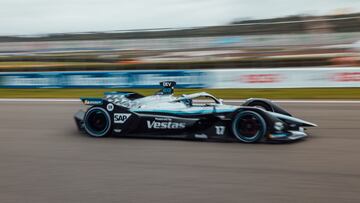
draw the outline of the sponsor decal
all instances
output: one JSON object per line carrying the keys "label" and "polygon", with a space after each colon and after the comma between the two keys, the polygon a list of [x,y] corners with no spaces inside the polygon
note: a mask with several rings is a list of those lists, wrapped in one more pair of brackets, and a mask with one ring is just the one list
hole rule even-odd
{"label": "sponsor decal", "polygon": [[123,130],[121,129],[114,129],[115,134],[116,133],[119,133]]}
{"label": "sponsor decal", "polygon": [[246,82],[247,83],[273,83],[278,82],[282,79],[281,78],[279,74],[249,74],[251,75],[246,75],[242,76],[242,81]]}
{"label": "sponsor decal", "polygon": [[163,86],[166,87],[172,87],[172,84],[174,83],[166,81],[164,83],[163,81]]}
{"label": "sponsor decal", "polygon": [[195,136],[194,134],[195,138],[202,139],[206,139],[209,137],[205,134],[195,134]]}
{"label": "sponsor decal", "polygon": [[215,126],[217,136],[218,135],[224,135],[225,130],[225,126]]}
{"label": "sponsor decal", "polygon": [[107,110],[110,111],[110,112],[114,110],[114,105],[110,103],[107,105]]}
{"label": "sponsor decal", "polygon": [[360,72],[345,72],[343,73],[338,73],[334,75],[333,80],[339,82],[360,82]]}
{"label": "sponsor decal", "polygon": [[274,127],[274,129],[278,131],[282,131],[284,128],[284,124],[281,122],[275,122]]}
{"label": "sponsor decal", "polygon": [[170,122],[165,122],[151,121],[147,121],[147,127],[150,129],[183,129],[187,126],[186,125],[185,123],[174,122],[168,121]]}
{"label": "sponsor decal", "polygon": [[160,117],[156,117],[155,120],[158,121],[172,121],[172,119],[170,118],[162,117],[164,118]]}
{"label": "sponsor decal", "polygon": [[82,102],[86,105],[100,105],[104,102],[100,99],[96,100],[87,99]]}
{"label": "sponsor decal", "polygon": [[114,123],[121,124],[125,123],[126,121],[131,115],[130,113],[115,113],[114,116]]}

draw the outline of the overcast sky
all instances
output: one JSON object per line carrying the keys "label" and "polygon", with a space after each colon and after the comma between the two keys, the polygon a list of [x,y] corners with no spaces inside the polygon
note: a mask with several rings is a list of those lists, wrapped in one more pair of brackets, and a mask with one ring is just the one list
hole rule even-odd
{"label": "overcast sky", "polygon": [[349,9],[352,11],[360,11],[360,0],[127,0],[129,1],[121,0],[0,0],[0,35],[14,35],[71,32],[102,31],[132,29],[177,27],[206,26],[209,25],[219,25],[228,23],[235,19],[248,18],[261,18],[276,17],[297,14],[328,14],[337,9]]}

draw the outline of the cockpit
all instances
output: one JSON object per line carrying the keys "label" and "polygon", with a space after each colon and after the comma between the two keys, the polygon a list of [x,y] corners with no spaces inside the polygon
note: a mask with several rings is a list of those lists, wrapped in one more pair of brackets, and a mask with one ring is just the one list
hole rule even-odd
{"label": "cockpit", "polygon": [[173,102],[182,102],[188,106],[207,106],[222,105],[223,103],[223,101],[208,93],[204,92],[199,92],[201,93],[197,93],[185,95],[185,94],[175,99]]}
{"label": "cockpit", "polygon": [[140,109],[151,108],[177,108],[202,107],[212,107],[222,105],[223,101],[208,93],[204,92],[195,93],[191,94],[184,94],[178,97],[173,96],[175,83],[177,82],[171,81],[166,81],[159,83],[163,88],[154,95],[146,97],[135,93],[127,92],[122,92],[106,93],[105,99],[117,105],[128,108],[135,109],[142,108]]}

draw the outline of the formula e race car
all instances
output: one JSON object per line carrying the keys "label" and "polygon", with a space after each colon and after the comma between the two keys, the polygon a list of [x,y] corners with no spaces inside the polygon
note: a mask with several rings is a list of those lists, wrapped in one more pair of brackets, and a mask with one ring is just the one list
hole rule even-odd
{"label": "formula e race car", "polygon": [[154,95],[150,96],[145,96],[131,92],[113,92],[105,93],[104,98],[81,98],[83,104],[92,106],[85,111],[81,110],[75,114],[75,120],[78,128],[93,137],[102,137],[113,135],[127,137],[179,138],[184,139],[188,139],[230,141],[238,141],[248,143],[253,143],[263,141],[288,141],[297,140],[306,137],[305,127],[315,127],[315,124],[296,118],[286,111],[270,101],[263,99],[248,99],[240,106],[236,106],[223,104],[222,100],[217,98],[210,94],[203,92],[179,96],[177,97],[173,95],[176,83],[172,81],[165,81],[160,83],[162,89]]}

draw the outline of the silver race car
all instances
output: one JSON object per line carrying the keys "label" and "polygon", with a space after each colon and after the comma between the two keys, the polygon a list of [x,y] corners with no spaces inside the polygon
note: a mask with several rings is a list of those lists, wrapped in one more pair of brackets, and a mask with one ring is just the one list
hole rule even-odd
{"label": "silver race car", "polygon": [[227,105],[221,100],[205,92],[183,95],[177,97],[173,95],[176,83],[172,81],[165,81],[160,83],[163,89],[151,96],[145,96],[131,92],[113,92],[105,93],[104,98],[81,98],[83,104],[91,106],[85,111],[81,110],[75,114],[75,120],[78,128],[93,137],[104,137],[112,135],[126,137],[178,138],[183,139],[207,140],[220,141],[235,141],[249,143],[254,143],[262,141],[291,141],[306,138],[305,127],[315,127],[315,124],[294,117],[289,113],[280,107],[268,100],[262,99],[248,99],[241,106]]}

